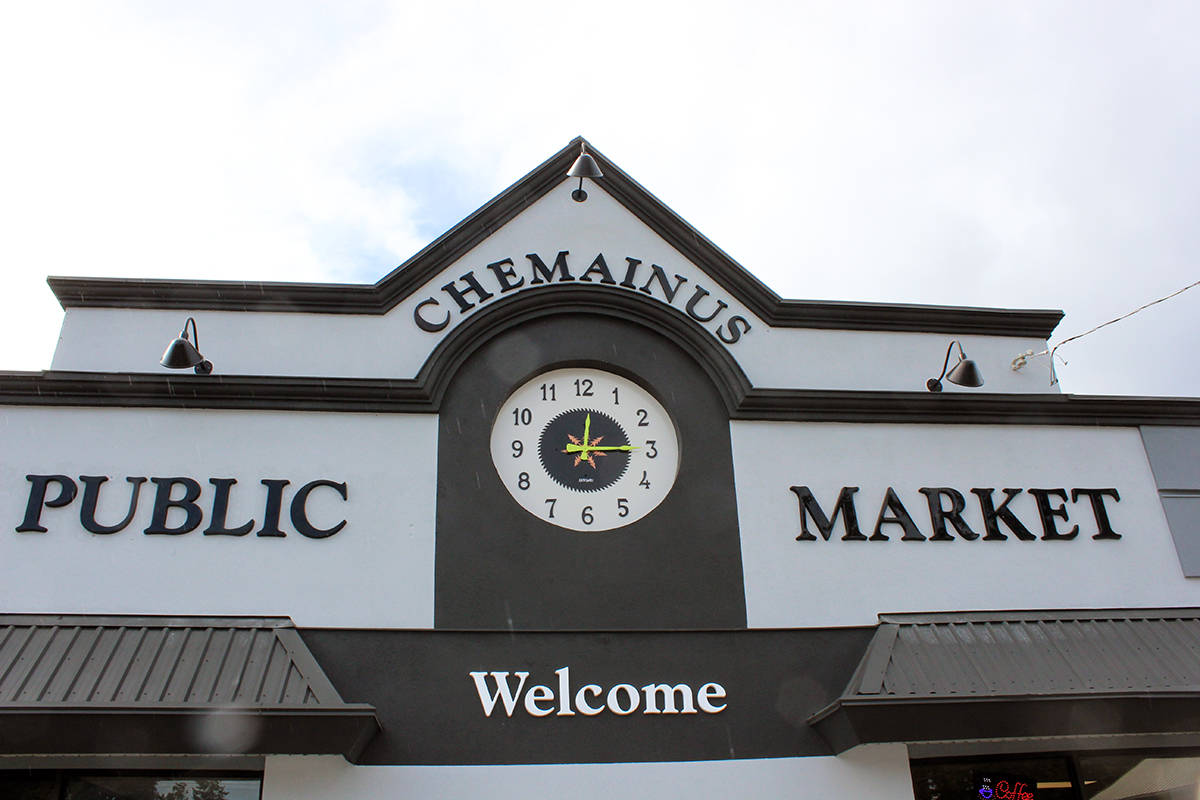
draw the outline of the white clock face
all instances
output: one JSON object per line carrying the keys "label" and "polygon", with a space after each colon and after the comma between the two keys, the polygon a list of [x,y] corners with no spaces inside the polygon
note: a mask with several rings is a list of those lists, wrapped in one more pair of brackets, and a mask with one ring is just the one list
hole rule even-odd
{"label": "white clock face", "polygon": [[611,530],[636,522],[658,506],[671,490],[679,468],[679,446],[675,426],[662,405],[640,385],[612,373],[588,368],[565,368],[541,374],[516,389],[502,405],[492,427],[490,445],[493,464],[510,494],[526,511],[551,524],[574,531],[591,532]]}

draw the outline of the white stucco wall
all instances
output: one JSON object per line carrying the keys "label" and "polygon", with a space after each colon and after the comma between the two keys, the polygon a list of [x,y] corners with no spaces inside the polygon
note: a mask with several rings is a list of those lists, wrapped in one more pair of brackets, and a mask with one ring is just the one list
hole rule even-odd
{"label": "white stucco wall", "polygon": [[[0,587],[0,607],[7,612],[286,615],[302,626],[433,627],[436,418],[431,415],[324,414],[265,412],[10,407],[0,410],[0,562],[7,566]],[[156,488],[143,484],[135,520],[122,532],[98,536],[82,529],[80,520],[83,486],[70,506],[45,509],[40,520],[47,533],[14,531],[23,518],[30,489],[29,474],[106,475],[96,516],[101,523],[113,525],[126,515],[131,497],[127,476],[194,477],[201,485],[205,520],[197,530],[181,535],[146,535]],[[287,479],[280,527],[286,537],[204,535],[214,496],[211,477],[238,479],[230,494],[228,524],[234,527],[252,518],[262,525],[267,491],[261,479]],[[289,505],[297,489],[315,478],[347,483],[345,502],[329,487],[312,492],[307,509],[314,525],[325,529],[347,519],[345,529],[325,539],[301,537],[290,525]],[[167,522],[176,526],[184,513],[176,510]]]}
{"label": "white stucco wall", "polygon": [[905,745],[872,745],[857,748],[839,757],[823,757],[652,763],[434,767],[414,766],[388,767],[352,766],[337,756],[267,758],[262,800],[342,800],[346,798],[405,798],[409,800],[484,800],[527,800],[532,797],[574,798],[578,800],[672,800],[726,800],[730,798],[867,798],[874,800],[913,800],[912,783]]}
{"label": "white stucco wall", "polygon": [[[733,422],[731,428],[749,625],[755,627],[871,625],[880,612],[1200,606],[1200,584],[1182,575],[1137,429],[1125,428]],[[841,519],[828,542],[809,524],[816,541],[795,541],[801,530],[799,502],[792,485],[807,485],[828,516],[832,514],[841,487],[857,486],[856,505],[861,530],[870,537],[887,488],[893,487],[925,536],[932,535],[928,505],[920,487],[954,487],[966,496],[965,522],[982,535],[984,530],[980,505],[970,488],[995,488],[995,504],[1003,501],[1003,488],[1117,488],[1121,502],[1105,501],[1113,527],[1123,538],[1113,541],[1094,541],[1097,526],[1088,499],[1065,503],[1071,521],[1058,523],[1064,532],[1078,522],[1081,532],[1071,541],[1045,541],[1035,499],[1025,491],[1008,506],[1039,539],[1021,542],[1008,532],[1008,541],[902,541],[899,525],[885,525],[888,542],[844,541]]]}

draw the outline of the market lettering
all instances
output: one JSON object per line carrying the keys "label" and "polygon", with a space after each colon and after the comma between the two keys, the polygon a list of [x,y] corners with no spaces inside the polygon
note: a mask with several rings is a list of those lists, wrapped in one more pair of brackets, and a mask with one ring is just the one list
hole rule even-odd
{"label": "market lettering", "polygon": [[[645,265],[640,259],[626,257],[623,263],[608,260],[602,252],[590,260],[580,273],[568,261],[569,251],[561,250],[548,260],[536,253],[525,254],[526,265],[519,266],[511,257],[487,264],[481,270],[471,270],[442,286],[439,293],[422,299],[413,310],[414,324],[423,331],[437,333],[445,330],[456,316],[464,316],[495,298],[514,291],[565,282],[603,285],[643,294],[682,311],[725,344],[733,345],[752,329],[749,321],[741,315],[727,315],[729,303],[714,296],[710,290],[699,284],[689,285],[689,278],[669,272],[658,264]],[[621,275],[619,283],[613,274]]]}
{"label": "market lettering", "polygon": [[526,671],[474,671],[469,673],[485,716],[490,718],[499,707],[508,718],[521,709],[533,717],[586,715],[595,716],[605,712],[625,716],[639,712],[646,715],[675,714],[718,714],[726,709],[726,690],[718,683],[709,682],[694,690],[687,684],[652,683],[637,687],[628,683],[618,683],[606,689],[599,684],[587,683],[573,691],[569,667],[564,666],[554,671],[557,679],[553,684],[527,684],[531,673]]}
{"label": "market lettering", "polygon": [[[254,530],[257,537],[283,537],[288,535],[280,528],[284,491],[291,481],[280,479],[263,479],[260,483],[268,488],[260,524],[253,518],[237,524],[228,521],[230,497],[237,480],[233,478],[208,478],[212,488],[211,501],[203,501],[204,487],[191,477],[126,477],[124,489],[129,498],[124,517],[108,525],[96,518],[101,492],[121,492],[122,486],[109,484],[108,476],[79,475],[78,482],[63,474],[31,475],[25,476],[30,486],[24,517],[15,530],[20,533],[46,533],[49,529],[42,524],[43,510],[69,506],[79,494],[79,485],[84,486],[79,507],[80,525],[91,534],[110,535],[123,531],[135,518],[143,494],[142,487],[148,482],[154,487],[149,525],[142,532],[147,535],[184,535],[196,530],[207,519],[208,523],[202,532],[205,536],[244,536]],[[308,505],[310,498],[317,490],[332,491],[344,501],[348,499],[347,483],[318,478],[305,484],[292,495],[288,509],[292,530],[307,538],[322,539],[335,535],[347,525],[345,518],[329,527],[319,527],[309,518]]]}
{"label": "market lettering", "polygon": [[[923,487],[918,490],[924,497],[921,511],[911,512],[894,489],[888,486],[880,503],[878,514],[868,536],[860,525],[856,499],[860,487],[842,487],[830,506],[832,513],[827,513],[808,486],[790,486],[799,503],[800,531],[796,541],[831,540],[840,521],[843,541],[891,541],[890,536],[899,533],[899,541],[1005,541],[1011,536],[1018,540],[1074,540],[1082,530],[1078,523],[1067,526],[1073,513],[1094,524],[1093,540],[1114,540],[1122,538],[1112,527],[1105,501],[1120,502],[1120,496],[1115,488],[1015,488],[1003,488],[1003,499],[997,504],[994,488],[972,488],[969,492],[979,507],[983,522],[983,530],[974,530],[964,517],[969,504],[966,494],[950,487]],[[1034,499],[1041,530],[1040,538],[1009,507],[1009,503],[1024,492]],[[915,518],[929,519],[929,528],[922,530]]]}

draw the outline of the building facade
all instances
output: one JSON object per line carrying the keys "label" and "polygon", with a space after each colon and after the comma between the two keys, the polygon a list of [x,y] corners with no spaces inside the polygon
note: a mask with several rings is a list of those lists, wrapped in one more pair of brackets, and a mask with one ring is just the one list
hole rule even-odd
{"label": "building facade", "polygon": [[[51,371],[0,374],[0,555],[6,568],[0,600],[0,794],[22,797],[332,798],[355,797],[866,797],[905,800],[1196,797],[1200,762],[1200,401],[1060,395],[1037,370],[1009,368],[1019,352],[1044,350],[1061,312],[782,300],[599,153],[600,178],[567,178],[582,142],[575,141],[373,286],[50,278],[66,314]],[[159,366],[160,353],[190,317],[183,353],[216,365],[175,373]],[[929,392],[925,382],[969,356],[986,383]]]}

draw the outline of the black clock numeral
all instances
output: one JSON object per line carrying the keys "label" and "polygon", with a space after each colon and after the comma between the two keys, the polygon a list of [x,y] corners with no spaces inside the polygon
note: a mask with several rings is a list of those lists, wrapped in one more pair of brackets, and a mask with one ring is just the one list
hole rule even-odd
{"label": "black clock numeral", "polygon": [[539,387],[541,394],[541,400],[546,401],[556,401],[556,390],[554,384],[543,384]]}
{"label": "black clock numeral", "polygon": [[643,470],[643,474],[641,479],[638,485],[643,487],[648,490],[651,486],[651,485],[648,479],[648,475],[647,471]]}
{"label": "black clock numeral", "polygon": [[639,427],[645,427],[649,426],[648,419],[648,412],[644,409],[638,409],[636,413],[637,413],[639,419],[637,425]]}
{"label": "black clock numeral", "polygon": [[574,382],[577,397],[584,396],[589,397],[593,396],[593,381],[589,379],[576,379]]}
{"label": "black clock numeral", "polygon": [[647,449],[646,454],[647,458],[654,458],[658,455],[656,448],[656,440],[646,440]]}
{"label": "black clock numeral", "polygon": [[594,517],[592,513],[592,506],[586,506],[582,509],[581,520],[585,525],[591,525],[594,521]]}
{"label": "black clock numeral", "polygon": [[619,405],[619,398],[618,387],[614,387],[612,390],[613,398],[614,405]]}
{"label": "black clock numeral", "polygon": [[549,505],[548,519],[554,519],[554,511],[556,499],[546,499],[544,502]]}
{"label": "black clock numeral", "polygon": [[520,472],[518,479],[518,487],[522,490],[528,490],[530,486],[530,475],[526,472]]}
{"label": "black clock numeral", "polygon": [[628,500],[625,498],[617,498],[618,517],[625,517],[629,515],[629,511]]}
{"label": "black clock numeral", "polygon": [[514,418],[514,425],[527,425],[531,424],[532,418],[532,411],[528,408],[519,408],[512,411]]}
{"label": "black clock numeral", "polygon": [[511,444],[513,453],[512,454],[514,458],[519,458],[523,453],[524,448],[523,443],[519,440],[513,440]]}

